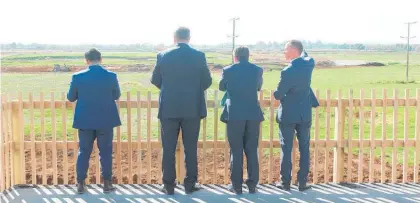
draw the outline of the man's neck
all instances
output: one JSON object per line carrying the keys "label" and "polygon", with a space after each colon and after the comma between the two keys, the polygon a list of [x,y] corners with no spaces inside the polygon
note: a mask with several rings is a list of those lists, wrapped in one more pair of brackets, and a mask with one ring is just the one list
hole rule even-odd
{"label": "man's neck", "polygon": [[88,64],[88,66],[101,66],[101,64],[99,63],[92,63]]}
{"label": "man's neck", "polygon": [[175,43],[180,44],[187,44],[188,46],[189,42],[187,41],[178,41]]}

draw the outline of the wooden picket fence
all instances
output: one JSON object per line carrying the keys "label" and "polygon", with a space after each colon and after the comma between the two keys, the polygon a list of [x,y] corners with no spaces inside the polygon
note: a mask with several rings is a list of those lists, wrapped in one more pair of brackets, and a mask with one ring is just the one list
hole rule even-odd
{"label": "wooden picket fence", "polygon": [[[376,98],[375,89],[370,92],[372,98],[365,98],[365,91],[361,89],[359,98],[354,98],[353,90],[349,90],[344,99],[341,89],[333,99],[330,90],[326,90],[325,98],[320,98],[318,89],[316,94],[321,106],[314,111],[311,139],[311,179],[314,183],[325,182],[419,182],[420,148],[420,89],[416,89],[416,97],[409,97],[409,90],[405,90],[405,98],[399,98],[397,89],[393,91],[393,97],[387,97],[387,91],[383,89],[382,98]],[[57,100],[53,92],[47,101],[42,92],[35,99],[33,93],[26,95],[19,93],[15,99],[13,95],[2,95],[2,104],[0,147],[0,192],[16,184],[67,184],[74,183],[76,158],[78,145],[77,130],[71,129],[72,115],[76,103],[67,102],[63,92]],[[157,99],[152,99],[152,92],[138,92],[134,96],[129,92],[117,102],[124,125],[115,129],[114,148],[114,182],[119,183],[161,183],[161,150],[159,124],[156,115],[158,104]],[[219,121],[220,110],[218,91],[209,91],[206,98],[209,115],[202,123],[199,144],[199,182],[204,183],[229,183],[229,147],[225,134],[225,125]],[[260,91],[260,103],[266,114],[266,119],[261,126],[260,133],[259,152],[261,183],[271,183],[279,179],[280,142],[277,135],[278,127],[275,121],[276,111],[279,102],[272,97],[272,91]],[[101,183],[98,155],[98,150],[95,144],[89,177],[90,183]],[[181,181],[185,172],[182,141],[179,141],[177,152],[177,177]],[[298,165],[296,140],[293,152],[293,176],[295,182]],[[387,134],[388,126],[392,126],[392,139]],[[392,119],[387,119],[387,111],[392,111]],[[376,131],[379,126],[381,135],[379,140]],[[404,136],[400,133],[397,128],[402,126]],[[398,119],[399,115],[404,118],[402,123]],[[367,140],[365,131],[370,132]],[[381,151],[375,156],[376,148]],[[367,121],[370,130],[365,129]],[[409,119],[411,115],[415,115],[413,119]],[[402,153],[402,161],[398,160]],[[354,131],[355,125],[359,132]],[[381,114],[381,120],[376,118]],[[358,138],[354,139],[355,133]]]}

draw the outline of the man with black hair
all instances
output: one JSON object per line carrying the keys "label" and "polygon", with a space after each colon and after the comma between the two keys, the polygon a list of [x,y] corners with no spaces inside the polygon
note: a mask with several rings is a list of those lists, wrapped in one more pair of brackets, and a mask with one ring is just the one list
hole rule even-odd
{"label": "man with black hair", "polygon": [[112,186],[112,156],[113,128],[121,125],[121,123],[115,100],[118,100],[121,94],[117,77],[115,73],[106,70],[100,65],[102,61],[101,53],[96,49],[91,49],[85,53],[85,58],[88,68],[82,71],[75,73],[72,77],[70,88],[67,95],[69,101],[74,102],[77,100],[74,116],[73,128],[78,129],[79,136],[79,152],[76,166],[77,172],[77,191],[80,195],[86,191],[85,179],[86,179],[89,166],[89,161],[95,139],[97,140],[104,184],[103,189],[104,193],[110,192],[116,189]]}
{"label": "man with black hair", "polygon": [[247,160],[247,167],[248,177],[246,181],[247,186],[250,193],[255,193],[259,178],[259,167],[257,150],[258,146],[260,124],[264,119],[263,114],[258,99],[258,93],[261,89],[263,81],[263,68],[249,62],[249,48],[241,46],[235,49],[234,58],[236,63],[223,69],[222,78],[219,84],[219,90],[227,92],[226,100],[221,118],[221,120],[227,124],[227,135],[230,147],[231,154],[230,167],[232,184],[229,186],[229,190],[234,193],[238,194],[242,194],[243,172],[243,153],[245,153]]}
{"label": "man with black hair", "polygon": [[209,88],[212,83],[212,79],[209,71],[204,53],[192,48],[189,44],[190,38],[190,29],[183,27],[179,27],[174,34],[174,41],[176,47],[157,54],[157,62],[150,82],[160,89],[158,118],[161,120],[161,136],[163,151],[162,161],[163,183],[161,190],[167,194],[174,194],[176,176],[175,163],[175,153],[178,139],[179,131],[182,130],[182,139],[184,147],[186,174],[184,181],[185,192],[189,194],[202,188],[197,182],[198,171],[197,160],[197,144],[199,135],[201,119],[207,116],[207,112],[204,91]]}

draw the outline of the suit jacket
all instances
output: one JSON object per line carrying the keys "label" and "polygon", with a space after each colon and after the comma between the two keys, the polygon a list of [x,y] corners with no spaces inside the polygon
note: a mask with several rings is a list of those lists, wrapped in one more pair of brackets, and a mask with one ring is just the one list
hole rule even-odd
{"label": "suit jacket", "polygon": [[262,74],[263,76],[263,69],[249,62],[239,62],[239,63],[226,67],[223,70],[222,78],[219,84],[219,90],[227,92],[227,97],[221,117],[221,121],[225,122],[229,120],[250,120],[263,121],[264,117],[258,99],[258,93],[261,89],[263,81]]}
{"label": "suit jacket", "polygon": [[74,117],[73,128],[89,130],[102,129],[109,129],[121,125],[121,123],[115,100],[118,100],[121,95],[116,73],[105,70],[101,65],[93,65],[84,70],[73,74],[71,84],[67,96],[68,100],[72,102],[77,101]]}
{"label": "suit jacket", "polygon": [[312,72],[316,63],[312,58],[305,56],[294,59],[286,68],[281,71],[281,78],[276,91],[274,93],[274,97],[281,102],[280,103],[277,114],[277,122],[292,123],[308,122],[312,120],[312,107],[317,107],[319,104],[310,86],[311,82]]}
{"label": "suit jacket", "polygon": [[188,44],[180,43],[174,48],[157,54],[157,60],[151,80],[151,83],[160,89],[158,118],[203,118],[207,116],[207,112],[204,91],[209,88],[212,83],[212,79],[206,61],[205,54],[192,48]]}

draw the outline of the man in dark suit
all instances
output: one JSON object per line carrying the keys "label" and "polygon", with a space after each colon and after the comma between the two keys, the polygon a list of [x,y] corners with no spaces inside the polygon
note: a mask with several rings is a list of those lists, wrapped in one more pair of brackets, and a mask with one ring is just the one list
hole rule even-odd
{"label": "man in dark suit", "polygon": [[121,123],[115,100],[118,100],[121,95],[116,73],[105,70],[100,64],[102,61],[101,54],[97,49],[92,49],[85,53],[85,57],[86,61],[89,66],[87,69],[74,74],[71,83],[67,96],[68,100],[72,102],[77,101],[74,117],[73,128],[78,129],[79,137],[79,152],[77,162],[77,180],[78,184],[77,189],[77,193],[84,193],[86,190],[85,182],[87,171],[89,167],[89,161],[93,146],[94,140],[97,139],[104,183],[103,191],[106,193],[115,189],[112,185],[112,160],[113,128],[122,124]]}
{"label": "man in dark suit", "polygon": [[247,166],[248,178],[246,182],[250,193],[255,193],[259,178],[259,167],[257,151],[260,125],[260,122],[264,120],[263,114],[258,99],[258,91],[260,91],[263,81],[263,69],[249,62],[249,49],[246,47],[238,47],[234,52],[236,63],[223,69],[222,79],[219,84],[220,91],[227,91],[227,97],[221,117],[221,120],[227,124],[227,133],[231,154],[230,168],[231,172],[231,184],[229,188],[231,192],[238,194],[242,194],[243,172],[243,151],[247,158]]}
{"label": "man in dark suit", "polygon": [[293,140],[296,131],[299,144],[300,158],[298,177],[299,189],[301,192],[310,188],[307,184],[307,177],[309,172],[310,158],[310,154],[309,150],[310,144],[310,132],[312,117],[312,107],[317,107],[319,104],[310,86],[312,74],[315,64],[314,60],[303,53],[303,46],[301,42],[296,40],[292,40],[286,44],[284,52],[286,60],[290,61],[289,65],[281,71],[281,78],[276,91],[274,93],[274,97],[281,102],[278,109],[277,120],[279,124],[279,133],[282,151],[281,168],[281,178],[282,182],[276,186],[285,190],[290,190],[292,165],[291,160],[291,154],[293,146]]}
{"label": "man in dark suit", "polygon": [[186,174],[184,181],[185,193],[191,193],[201,188],[197,183],[198,170],[197,167],[197,144],[199,135],[201,119],[207,116],[207,112],[204,91],[211,86],[212,80],[206,61],[205,54],[192,48],[188,45],[190,38],[190,29],[183,27],[179,27],[174,34],[174,40],[176,47],[160,53],[157,56],[157,62],[150,82],[160,89],[159,106],[158,118],[161,120],[161,137],[163,150],[162,167],[163,176],[162,180],[164,184],[162,190],[167,194],[173,194],[175,185],[176,174],[175,167],[175,153],[179,131],[182,129],[182,138],[185,152]]}

